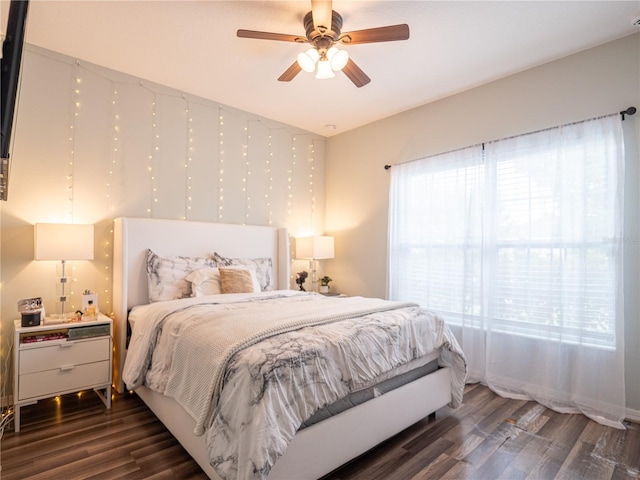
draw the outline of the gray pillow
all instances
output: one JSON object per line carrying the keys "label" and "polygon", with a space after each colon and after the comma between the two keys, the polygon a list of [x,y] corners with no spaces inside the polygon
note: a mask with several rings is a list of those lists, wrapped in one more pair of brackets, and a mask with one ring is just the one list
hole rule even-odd
{"label": "gray pillow", "polygon": [[192,292],[191,283],[185,278],[193,271],[208,267],[216,267],[215,262],[211,259],[196,257],[193,258],[180,256],[168,257],[162,257],[147,249],[147,267],[148,283],[149,303],[170,300],[192,296]]}

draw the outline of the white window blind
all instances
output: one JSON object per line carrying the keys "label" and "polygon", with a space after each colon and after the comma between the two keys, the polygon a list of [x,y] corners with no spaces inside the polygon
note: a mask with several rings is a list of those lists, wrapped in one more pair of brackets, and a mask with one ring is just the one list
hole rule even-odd
{"label": "white window blind", "polygon": [[487,145],[487,158],[496,165],[495,194],[495,248],[496,264],[493,315],[505,329],[548,337],[563,341],[615,347],[615,336],[617,275],[616,266],[618,251],[609,240],[617,235],[615,228],[617,176],[611,170],[610,159],[597,139],[586,136],[563,138],[559,129],[534,136],[546,139],[541,145],[529,145],[535,138],[511,139]]}
{"label": "white window blind", "polygon": [[399,208],[394,209],[395,216],[392,220],[397,228],[391,230],[390,284],[391,296],[398,299],[417,302],[431,309],[447,315],[448,320],[462,322],[462,315],[479,315],[482,301],[479,290],[474,287],[482,273],[479,263],[473,261],[480,258],[481,236],[481,204],[485,170],[482,164],[481,149],[477,146],[430,159],[429,168],[425,170],[419,161],[397,166],[409,173],[405,176],[394,173],[393,178],[403,185],[397,184],[392,190]]}

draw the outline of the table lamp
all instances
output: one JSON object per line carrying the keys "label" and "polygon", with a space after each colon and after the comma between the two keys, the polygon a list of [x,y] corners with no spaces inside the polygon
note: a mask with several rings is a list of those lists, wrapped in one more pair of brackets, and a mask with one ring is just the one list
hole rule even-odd
{"label": "table lamp", "polygon": [[296,238],[296,259],[308,259],[310,263],[310,268],[312,275],[312,291],[316,292],[316,268],[317,260],[334,258],[334,237],[328,236],[313,236],[309,237]]}
{"label": "table lamp", "polygon": [[55,260],[61,262],[62,268],[60,280],[61,292],[59,299],[61,306],[60,317],[64,318],[65,314],[64,308],[66,300],[65,287],[67,280],[65,276],[65,265],[67,260],[94,260],[94,225],[37,223],[34,229],[34,259],[40,261]]}

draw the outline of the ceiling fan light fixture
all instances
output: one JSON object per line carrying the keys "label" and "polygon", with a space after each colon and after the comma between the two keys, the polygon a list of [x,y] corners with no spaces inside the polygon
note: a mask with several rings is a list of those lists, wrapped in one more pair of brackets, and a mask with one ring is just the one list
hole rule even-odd
{"label": "ceiling fan light fixture", "polygon": [[368,84],[371,80],[351,58],[348,52],[335,47],[338,45],[352,45],[383,42],[389,42],[410,39],[409,26],[405,24],[390,25],[346,32],[342,31],[343,21],[342,16],[332,9],[333,0],[311,0],[311,11],[304,16],[303,21],[305,32],[304,36],[251,30],[237,29],[237,36],[243,38],[283,41],[310,45],[312,48],[298,54],[296,60],[278,77],[278,81],[289,82],[302,71],[310,73],[316,72],[315,78],[322,79],[335,77],[334,72],[342,71],[355,86],[359,88]]}
{"label": "ceiling fan light fixture", "polygon": [[297,57],[297,61],[299,65],[303,71],[311,73],[315,70],[315,66],[320,56],[318,52],[315,48],[311,48],[304,52],[299,53]]}
{"label": "ceiling fan light fixture", "polygon": [[332,71],[339,71],[343,69],[346,65],[349,59],[348,51],[344,50],[340,50],[334,46],[327,51],[327,57],[331,65]]}
{"label": "ceiling fan light fixture", "polygon": [[326,60],[320,60],[318,63],[318,68],[317,73],[315,77],[317,79],[326,79],[336,77],[331,67],[330,61]]}

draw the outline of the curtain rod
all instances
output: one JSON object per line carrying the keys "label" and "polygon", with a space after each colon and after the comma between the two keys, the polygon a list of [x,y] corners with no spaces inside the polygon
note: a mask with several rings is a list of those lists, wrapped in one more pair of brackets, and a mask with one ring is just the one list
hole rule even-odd
{"label": "curtain rod", "polygon": [[[619,112],[619,113],[623,122],[625,119],[625,115],[631,116],[635,114],[637,110],[636,107],[632,106],[624,110]],[[384,170],[388,170],[392,168],[392,165],[388,164],[384,165]]]}
{"label": "curtain rod", "polygon": [[628,107],[627,109],[620,112],[619,112],[623,122],[625,119],[625,115],[627,115],[631,116],[635,114],[637,110],[636,107],[630,106],[632,107]]}

